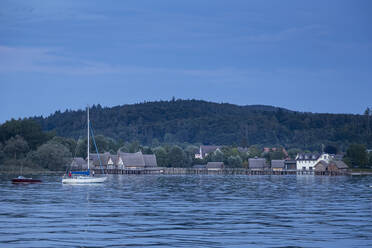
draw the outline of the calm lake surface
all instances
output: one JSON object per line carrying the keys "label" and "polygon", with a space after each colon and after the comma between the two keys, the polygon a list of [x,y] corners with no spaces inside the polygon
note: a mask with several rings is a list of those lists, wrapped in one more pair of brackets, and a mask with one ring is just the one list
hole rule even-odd
{"label": "calm lake surface", "polygon": [[0,185],[0,247],[143,247],[147,246],[160,247],[372,247],[372,187],[372,177],[271,176],[231,176],[193,175],[189,176],[147,175],[111,175],[106,183],[99,185],[62,185],[59,177],[49,176],[41,177],[44,183],[31,185],[12,185],[9,181],[10,177],[2,177]]}

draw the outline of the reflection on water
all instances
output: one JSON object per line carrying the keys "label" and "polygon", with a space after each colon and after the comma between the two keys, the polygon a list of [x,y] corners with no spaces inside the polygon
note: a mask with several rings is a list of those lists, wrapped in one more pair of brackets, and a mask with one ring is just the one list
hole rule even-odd
{"label": "reflection on water", "polygon": [[180,176],[151,175],[137,176],[116,176],[110,176],[106,183],[87,185],[63,185],[58,177],[43,177],[43,184],[19,185],[12,185],[8,179],[3,177],[0,184],[0,247],[23,247],[120,246],[193,247],[372,247],[372,187],[372,177],[325,177],[303,176],[210,176],[206,175]]}

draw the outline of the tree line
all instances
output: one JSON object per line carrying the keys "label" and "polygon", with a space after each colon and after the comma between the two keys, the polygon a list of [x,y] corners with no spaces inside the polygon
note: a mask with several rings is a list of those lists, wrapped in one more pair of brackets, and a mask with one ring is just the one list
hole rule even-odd
{"label": "tree line", "polygon": [[[347,147],[353,143],[362,144],[368,147],[372,147],[372,121],[370,121],[370,111],[366,111],[363,115],[349,114],[322,114],[297,112],[269,106],[239,106],[231,104],[207,102],[196,100],[174,100],[168,101],[148,102],[136,104],[119,106],[109,108],[96,105],[91,108],[91,119],[96,132],[114,139],[119,142],[129,141],[127,142],[137,141],[141,144],[153,147],[163,143],[174,144],[181,143],[226,145],[248,147],[254,145],[260,145],[273,147],[278,146],[283,146],[287,148],[299,148],[303,150],[320,150],[323,145],[332,145],[345,152]],[[85,110],[71,111],[67,110],[63,112],[59,111],[45,118],[37,117],[31,118],[39,123],[44,131],[55,131],[57,135],[76,139],[83,134],[81,130],[85,124]]]}
{"label": "tree line", "polygon": [[[64,170],[71,162],[73,157],[81,157],[86,158],[87,154],[87,145],[86,138],[73,139],[75,138],[57,136],[55,131],[43,131],[39,123],[30,119],[8,121],[0,126],[0,171],[17,170],[21,168],[30,168],[34,170]],[[141,151],[146,154],[156,154],[158,166],[165,167],[190,167],[196,164],[205,164],[212,161],[219,162],[224,162],[226,167],[239,168],[247,168],[249,158],[258,157],[262,157],[266,158],[268,162],[274,159],[285,159],[287,156],[283,151],[283,146],[277,146],[276,148],[264,153],[261,145],[249,145],[244,150],[235,145],[227,145],[216,151],[208,155],[203,159],[196,159],[194,154],[199,152],[199,147],[200,143],[191,144],[186,142],[160,143],[153,145],[142,144],[138,141],[125,141],[125,142],[101,135],[96,135],[95,139],[99,153],[109,152],[115,155],[117,151],[128,152],[136,152]],[[372,167],[372,153],[368,154],[365,145],[361,144],[351,144],[346,150],[344,161],[350,166],[359,167]],[[290,148],[288,151],[288,156],[293,159],[299,152],[315,152],[298,148]],[[328,145],[322,148],[325,152],[335,154],[340,152],[339,147],[332,145]],[[94,152],[94,147],[91,140],[90,145],[91,151]]]}

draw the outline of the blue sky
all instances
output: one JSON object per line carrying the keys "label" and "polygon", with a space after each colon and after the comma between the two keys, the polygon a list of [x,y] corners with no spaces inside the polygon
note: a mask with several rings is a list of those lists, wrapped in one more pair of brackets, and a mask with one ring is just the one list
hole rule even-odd
{"label": "blue sky", "polygon": [[85,108],[86,104],[99,104],[109,106],[171,98],[200,99],[218,102],[227,102],[241,105],[262,104],[278,106],[300,111],[343,113],[362,113],[367,106],[372,106],[372,31],[371,25],[372,2],[368,0],[349,1],[339,0],[333,1],[277,0],[209,1],[202,0],[174,1],[13,1],[1,1],[0,16],[0,122],[13,118],[41,115],[47,116],[57,110]]}

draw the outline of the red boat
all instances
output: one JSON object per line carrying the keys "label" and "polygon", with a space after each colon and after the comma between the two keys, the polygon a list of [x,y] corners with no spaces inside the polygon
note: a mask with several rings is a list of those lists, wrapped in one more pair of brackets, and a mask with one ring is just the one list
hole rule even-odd
{"label": "red boat", "polygon": [[16,178],[14,178],[12,179],[12,183],[40,183],[43,181],[36,179],[28,178],[22,177],[24,176],[20,176]]}

